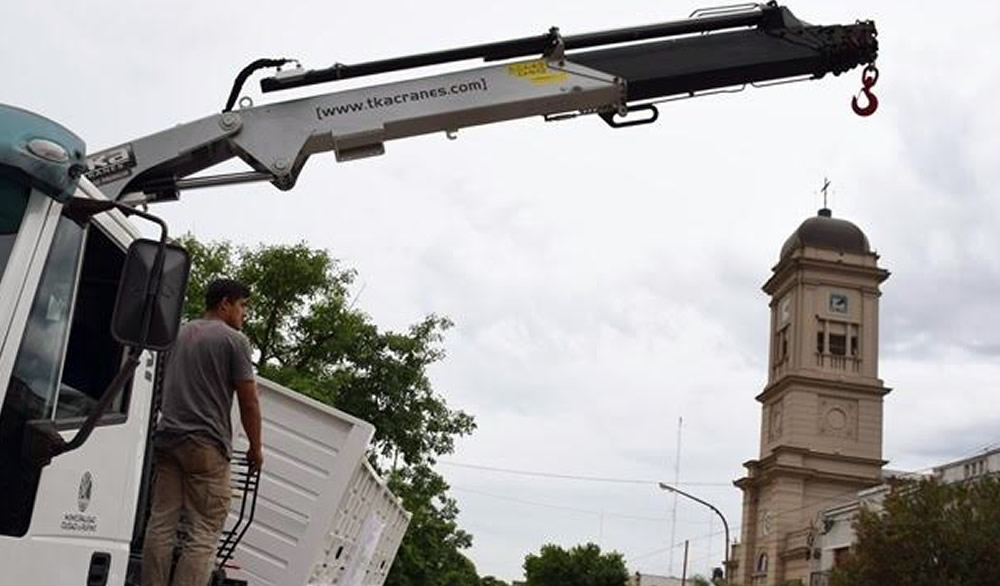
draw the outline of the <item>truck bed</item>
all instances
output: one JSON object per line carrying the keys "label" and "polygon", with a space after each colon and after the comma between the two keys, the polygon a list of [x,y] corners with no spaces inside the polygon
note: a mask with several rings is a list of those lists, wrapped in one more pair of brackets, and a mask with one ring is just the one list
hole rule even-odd
{"label": "truck bed", "polygon": [[[235,552],[228,577],[246,581],[251,586],[379,586],[384,582],[411,516],[368,464],[366,454],[374,429],[372,425],[263,378],[257,378],[263,421],[264,468],[261,473],[255,517]],[[234,450],[245,450],[248,444],[241,428],[234,438]],[[227,526],[232,526],[238,517],[239,499],[234,498]]]}

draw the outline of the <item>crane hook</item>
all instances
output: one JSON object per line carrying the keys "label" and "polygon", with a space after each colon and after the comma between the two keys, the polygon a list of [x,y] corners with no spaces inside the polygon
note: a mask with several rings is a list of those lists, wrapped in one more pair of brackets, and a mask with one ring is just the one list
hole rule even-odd
{"label": "crane hook", "polygon": [[[862,77],[862,88],[858,96],[853,97],[851,103],[853,111],[858,115],[864,117],[870,116],[877,110],[879,102],[877,96],[871,92],[871,88],[875,86],[879,76],[879,70],[874,64],[870,64],[863,70]],[[868,102],[866,106],[860,106],[858,98],[862,93]]]}

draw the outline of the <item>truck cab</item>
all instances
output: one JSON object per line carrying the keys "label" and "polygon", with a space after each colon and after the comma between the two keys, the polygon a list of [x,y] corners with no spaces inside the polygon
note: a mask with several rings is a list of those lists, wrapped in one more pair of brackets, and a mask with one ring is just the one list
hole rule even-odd
{"label": "truck cab", "polygon": [[[0,352],[0,564],[3,584],[138,585],[153,458],[150,439],[157,409],[161,355],[143,347],[163,351],[171,315],[178,315],[185,286],[167,276],[179,263],[164,261],[154,296],[173,299],[177,312],[158,312],[170,304],[143,305],[149,291],[135,285],[134,245],[148,243],[120,210],[153,218],[129,207],[117,208],[75,167],[73,152],[83,152],[82,143],[66,130],[35,114],[0,104]],[[263,379],[258,380],[264,414],[264,447],[270,461],[247,514],[246,490],[233,502],[220,561],[233,561],[212,579],[235,585],[304,584],[317,580],[375,586],[384,582],[411,517],[366,460],[374,428],[368,423]],[[147,336],[123,333],[121,314],[138,323],[150,306],[157,309]],[[233,437],[237,452],[247,448],[244,434]]]}
{"label": "truck cab", "polygon": [[68,131],[39,116],[5,106],[0,111],[0,129],[21,129],[21,136],[6,144],[0,181],[0,473],[0,565],[5,584],[124,584],[131,542],[139,537],[136,512],[146,457],[156,356],[146,351],[135,374],[98,422],[84,446],[53,459],[45,468],[31,465],[23,458],[27,425],[34,420],[50,420],[66,440],[74,436],[124,362],[127,349],[112,336],[109,326],[129,244],[138,234],[118,210],[83,218],[72,211],[72,197],[96,200],[106,199],[87,179],[80,176],[74,185],[57,185],[39,180],[45,169],[72,165],[74,148],[82,152],[83,143]]}

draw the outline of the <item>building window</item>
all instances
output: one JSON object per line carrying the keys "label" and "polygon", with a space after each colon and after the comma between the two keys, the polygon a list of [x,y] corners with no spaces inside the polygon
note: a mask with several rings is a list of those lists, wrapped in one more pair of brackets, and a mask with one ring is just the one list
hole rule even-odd
{"label": "building window", "polygon": [[785,361],[786,361],[789,355],[789,329],[787,326],[779,330],[775,335],[775,364],[780,364]]}
{"label": "building window", "polygon": [[967,479],[983,475],[987,472],[986,459],[981,459],[976,461],[967,463],[964,466],[964,477]]}
{"label": "building window", "polygon": [[850,552],[850,547],[841,547],[833,549],[833,566],[834,568],[842,566],[846,562]]}
{"label": "building window", "polygon": [[758,558],[755,570],[756,574],[767,574],[768,570],[768,562],[769,562],[767,553],[761,553]]}
{"label": "building window", "polygon": [[817,363],[822,366],[829,366],[843,369],[848,368],[848,362],[852,363],[855,371],[858,367],[858,362],[860,354],[860,326],[855,323],[826,319],[817,317],[816,324],[816,343]]}

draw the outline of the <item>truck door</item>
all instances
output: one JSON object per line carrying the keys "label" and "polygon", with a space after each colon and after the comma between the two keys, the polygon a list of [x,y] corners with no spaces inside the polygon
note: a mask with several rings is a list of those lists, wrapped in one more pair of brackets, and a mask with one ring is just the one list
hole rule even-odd
{"label": "truck door", "polygon": [[[153,360],[149,355],[85,444],[77,450],[58,456],[42,471],[25,464],[21,458],[24,425],[34,419],[52,419],[66,440],[71,439],[116,373],[125,356],[125,349],[110,336],[111,316],[125,255],[123,246],[131,238],[126,228],[107,213],[82,224],[62,213],[62,206],[34,191],[27,198],[44,198],[46,209],[29,214],[18,238],[32,240],[25,232],[29,228],[37,233],[34,255],[19,275],[9,271],[0,287],[19,280],[19,289],[0,353],[0,527],[0,564],[5,584],[93,585],[124,584],[147,432]],[[0,257],[3,253],[3,239],[0,234]],[[15,247],[21,253],[20,239]]]}

